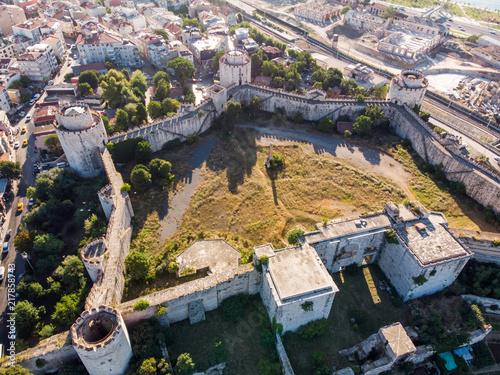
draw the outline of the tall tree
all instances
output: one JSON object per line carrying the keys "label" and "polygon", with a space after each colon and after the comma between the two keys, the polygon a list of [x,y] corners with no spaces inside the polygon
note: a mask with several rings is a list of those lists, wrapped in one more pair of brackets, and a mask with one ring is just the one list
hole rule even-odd
{"label": "tall tree", "polygon": [[79,84],[86,83],[88,83],[93,90],[96,90],[99,84],[99,78],[100,74],[96,71],[94,70],[89,70],[80,74],[78,80]]}
{"label": "tall tree", "polygon": [[261,107],[261,103],[260,99],[256,96],[255,95],[252,99],[251,103],[250,105],[254,116],[259,110],[260,112]]}
{"label": "tall tree", "polygon": [[141,164],[146,164],[150,161],[152,157],[152,153],[151,146],[149,142],[145,140],[141,140],[138,144],[137,143],[135,156],[137,162]]}
{"label": "tall tree", "polygon": [[373,121],[369,118],[371,117],[364,116],[362,115],[357,118],[353,125],[353,131],[357,134],[362,136],[369,135],[371,132]]}
{"label": "tall tree", "polygon": [[170,85],[170,78],[168,74],[166,72],[162,71],[157,71],[159,72],[156,72],[153,78],[153,85],[156,86],[158,85],[159,81],[163,79],[164,80]]}
{"label": "tall tree", "polygon": [[175,74],[180,80],[183,87],[187,81],[187,79],[191,77],[195,69],[193,64],[188,60],[182,57],[178,57],[168,62],[167,67],[174,70]]}
{"label": "tall tree", "polygon": [[19,301],[15,306],[14,310],[16,315],[16,327],[21,337],[25,338],[30,336],[39,320],[40,320],[39,311],[31,302],[27,301]]}
{"label": "tall tree", "polygon": [[147,88],[147,82],[146,77],[142,71],[138,70],[137,70],[135,71],[134,71],[130,79],[131,86],[134,88],[137,87],[143,94],[146,92]]}
{"label": "tall tree", "polygon": [[88,83],[84,82],[79,85],[80,90],[80,94],[84,97],[93,95],[93,90],[92,88]]}
{"label": "tall tree", "polygon": [[215,71],[219,70],[219,63],[221,56],[225,53],[225,49],[223,49],[218,51],[217,51],[215,55],[212,59],[212,69]]}
{"label": "tall tree", "polygon": [[150,266],[149,259],[146,254],[137,251],[133,251],[125,258],[125,264],[127,272],[133,280],[139,281],[143,281],[146,277],[148,275]]}
{"label": "tall tree", "polygon": [[55,276],[59,277],[62,283],[66,289],[66,292],[71,293],[85,286],[85,271],[84,266],[80,258],[74,255],[69,255],[71,256],[66,257],[61,266],[58,267],[55,272]]}
{"label": "tall tree", "polygon": [[166,98],[168,99],[163,100],[161,104],[163,113],[163,115],[167,115],[170,113],[177,113],[178,109],[180,105],[179,101],[176,100],[171,98]]}
{"label": "tall tree", "polygon": [[170,92],[169,83],[163,79],[161,79],[156,87],[155,93],[155,97],[160,101],[161,101],[168,97],[168,96]]}
{"label": "tall tree", "polygon": [[136,106],[136,114],[137,122],[140,124],[147,122],[147,112],[146,108],[142,103],[138,103]]}
{"label": "tall tree", "polygon": [[225,108],[224,117],[224,130],[228,132],[232,131],[233,130],[236,123],[237,122],[242,111],[242,108],[240,103],[235,103],[231,101],[228,101]]}
{"label": "tall tree", "polygon": [[119,131],[126,130],[128,129],[129,125],[129,117],[127,112],[121,109],[117,109],[119,110],[116,113],[116,117],[115,130]]}
{"label": "tall tree", "polygon": [[162,117],[163,117],[163,113],[161,104],[157,101],[150,101],[147,108],[149,115],[152,119],[156,119]]}
{"label": "tall tree", "polygon": [[61,144],[58,138],[57,134],[50,134],[52,135],[48,135],[44,140],[44,145],[49,148],[49,150],[55,152],[61,149]]}
{"label": "tall tree", "polygon": [[11,179],[16,179],[20,178],[22,173],[22,169],[20,165],[20,162],[0,161],[0,174],[4,177]]}

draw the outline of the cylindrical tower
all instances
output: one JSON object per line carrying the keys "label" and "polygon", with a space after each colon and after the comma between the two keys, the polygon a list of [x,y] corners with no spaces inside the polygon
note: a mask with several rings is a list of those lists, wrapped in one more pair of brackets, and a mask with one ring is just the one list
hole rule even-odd
{"label": "cylindrical tower", "polygon": [[220,72],[220,85],[227,88],[233,85],[238,85],[249,84],[251,81],[251,60],[247,53],[241,50],[231,50],[222,55],[219,62]]}
{"label": "cylindrical tower", "polygon": [[428,82],[423,72],[416,70],[403,70],[399,75],[392,78],[387,98],[393,102],[400,105],[405,104],[413,108],[416,105],[421,105],[425,95],[428,86]]}
{"label": "cylindrical tower", "polygon": [[99,271],[104,272],[104,269],[106,260],[104,255],[107,249],[106,242],[104,238],[98,238],[100,239],[95,239],[82,248],[81,253],[82,260],[88,273],[90,277],[95,284]]}
{"label": "cylindrical tower", "polygon": [[70,166],[78,174],[84,177],[94,177],[100,174],[103,170],[103,166],[100,155],[100,151],[106,146],[108,140],[105,128],[101,117],[97,112],[90,110],[87,104],[81,103],[67,103],[62,105],[56,113],[56,118],[55,129]]}
{"label": "cylindrical tower", "polygon": [[85,366],[90,375],[123,375],[127,369],[129,361],[132,355],[132,349],[126,326],[121,315],[117,310],[110,307],[102,306],[90,310],[84,311],[71,328],[71,334],[75,350]]}

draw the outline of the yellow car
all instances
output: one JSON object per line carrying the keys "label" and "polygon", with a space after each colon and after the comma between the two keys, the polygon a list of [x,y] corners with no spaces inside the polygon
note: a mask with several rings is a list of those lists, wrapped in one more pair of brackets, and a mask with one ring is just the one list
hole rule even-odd
{"label": "yellow car", "polygon": [[21,131],[21,135],[22,134],[26,133],[26,127],[22,127]]}
{"label": "yellow car", "polygon": [[23,210],[23,203],[18,203],[17,210],[17,212],[22,212]]}
{"label": "yellow car", "polygon": [[26,139],[24,140],[23,141],[23,147],[27,146],[28,144],[28,140]]}

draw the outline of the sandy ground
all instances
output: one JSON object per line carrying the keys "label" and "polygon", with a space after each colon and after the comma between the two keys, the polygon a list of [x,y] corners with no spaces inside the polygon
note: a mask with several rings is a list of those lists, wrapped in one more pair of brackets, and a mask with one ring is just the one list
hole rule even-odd
{"label": "sandy ground", "polygon": [[408,187],[412,175],[406,171],[403,165],[399,163],[390,156],[379,151],[349,143],[342,139],[337,139],[310,133],[301,130],[289,129],[284,130],[272,127],[260,127],[252,125],[240,125],[240,127],[257,130],[260,134],[256,137],[260,143],[264,145],[269,145],[269,143],[278,144],[282,143],[286,144],[292,141],[300,141],[309,143],[313,148],[314,152],[319,153],[328,153],[333,156],[348,162],[359,168],[389,179],[396,183],[410,197],[414,197]]}

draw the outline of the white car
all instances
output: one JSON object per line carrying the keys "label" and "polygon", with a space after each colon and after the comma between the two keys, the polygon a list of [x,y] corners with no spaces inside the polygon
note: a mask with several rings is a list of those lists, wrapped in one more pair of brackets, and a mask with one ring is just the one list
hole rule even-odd
{"label": "white car", "polygon": [[35,94],[33,98],[36,100],[40,97],[40,94],[38,93],[36,94]]}
{"label": "white car", "polygon": [[20,144],[19,141],[17,141],[14,143],[14,147],[15,149],[19,148]]}
{"label": "white car", "polygon": [[492,34],[496,34],[496,32],[494,30],[490,30],[491,35]]}
{"label": "white car", "polygon": [[28,123],[31,119],[31,114],[28,114],[26,117],[26,120]]}
{"label": "white car", "polygon": [[0,268],[0,281],[4,279],[5,273],[5,268],[6,267],[2,266]]}

